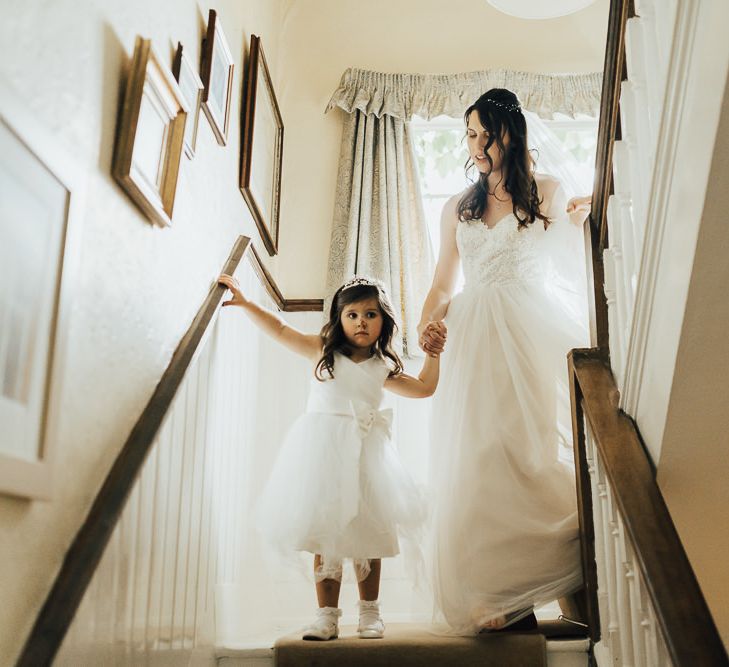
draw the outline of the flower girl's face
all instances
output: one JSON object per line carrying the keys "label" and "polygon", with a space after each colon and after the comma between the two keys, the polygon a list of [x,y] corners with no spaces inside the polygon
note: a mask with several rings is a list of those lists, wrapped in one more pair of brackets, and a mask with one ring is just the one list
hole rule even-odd
{"label": "flower girl's face", "polygon": [[[498,172],[501,168],[503,156],[495,140],[487,149],[486,147],[489,141],[490,135],[489,131],[483,127],[478,112],[474,111],[469,116],[468,120],[467,135],[467,142],[470,156],[478,170],[483,173],[491,171]],[[502,139],[505,149],[508,145],[509,141],[508,133],[505,133]],[[491,159],[493,166],[490,165],[489,161],[486,157],[487,153]]]}
{"label": "flower girl's face", "polygon": [[341,322],[345,337],[352,346],[359,348],[370,348],[376,343],[382,330],[383,318],[376,296],[367,299],[346,305],[341,313]]}

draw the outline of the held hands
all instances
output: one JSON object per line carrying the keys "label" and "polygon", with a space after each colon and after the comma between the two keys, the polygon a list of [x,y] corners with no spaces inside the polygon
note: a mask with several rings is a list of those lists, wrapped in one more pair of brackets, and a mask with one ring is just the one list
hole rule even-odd
{"label": "held hands", "polygon": [[429,322],[423,327],[419,337],[419,344],[422,350],[432,357],[437,357],[443,352],[447,336],[447,328],[443,320]]}
{"label": "held hands", "polygon": [[566,207],[566,211],[568,214],[572,223],[580,225],[583,224],[590,212],[592,198],[591,194],[586,196],[574,197],[569,200]]}
{"label": "held hands", "polygon": [[221,274],[218,279],[218,283],[224,285],[232,292],[233,298],[222,303],[222,307],[229,306],[246,306],[249,302],[242,293],[237,279],[227,274]]}

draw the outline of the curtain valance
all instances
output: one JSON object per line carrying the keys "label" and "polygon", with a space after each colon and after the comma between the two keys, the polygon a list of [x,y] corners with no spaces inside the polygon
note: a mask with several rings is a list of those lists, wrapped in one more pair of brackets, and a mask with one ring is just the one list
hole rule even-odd
{"label": "curtain valance", "polygon": [[394,74],[349,68],[344,73],[326,109],[338,107],[349,113],[359,110],[366,114],[378,116],[388,115],[406,121],[415,114],[428,119],[440,115],[460,118],[467,107],[488,89],[498,87],[510,89],[517,94],[524,108],[549,119],[556,111],[572,116],[578,113],[598,116],[602,84],[602,73],[572,74],[541,74],[503,69],[487,70],[454,74]]}

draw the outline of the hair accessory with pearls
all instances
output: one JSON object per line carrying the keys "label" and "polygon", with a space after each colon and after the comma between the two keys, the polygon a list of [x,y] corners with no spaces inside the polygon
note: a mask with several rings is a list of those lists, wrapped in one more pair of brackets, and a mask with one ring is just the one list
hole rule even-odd
{"label": "hair accessory with pearls", "polygon": [[516,111],[521,113],[522,109],[519,103],[513,104],[506,104],[490,98],[487,98],[483,101],[487,102],[507,111]]}

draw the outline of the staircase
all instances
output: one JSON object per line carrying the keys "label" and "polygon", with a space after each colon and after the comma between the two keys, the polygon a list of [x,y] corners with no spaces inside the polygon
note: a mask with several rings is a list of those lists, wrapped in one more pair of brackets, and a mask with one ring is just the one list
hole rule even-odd
{"label": "staircase", "polygon": [[577,636],[573,625],[557,621],[540,622],[539,632],[529,633],[507,632],[469,637],[450,637],[435,635],[427,625],[411,624],[388,624],[386,636],[380,640],[362,640],[357,637],[355,625],[345,625],[340,628],[340,639],[328,642],[302,641],[298,633],[256,646],[233,647],[218,649],[218,667],[338,667],[344,665],[348,667],[532,667],[588,667],[589,639]]}
{"label": "staircase", "polygon": [[[302,642],[298,635],[267,636],[242,644],[219,641],[221,627],[229,620],[220,590],[242,574],[234,556],[246,501],[242,491],[257,480],[237,478],[232,471],[247,470],[244,452],[232,443],[256,440],[255,416],[229,404],[227,396],[255,396],[258,388],[232,369],[249,367],[265,356],[252,334],[243,358],[233,357],[236,333],[213,321],[224,290],[213,287],[108,477],[70,551],[16,665],[208,665],[260,667],[318,665],[466,666],[471,665],[577,667],[619,665],[640,667],[729,665],[726,652],[656,481],[655,471],[634,421],[644,370],[652,367],[645,346],[643,302],[655,296],[655,264],[667,217],[661,180],[651,172],[660,159],[681,133],[661,130],[680,122],[684,91],[677,83],[691,80],[677,64],[690,63],[697,24],[706,25],[712,4],[691,0],[612,0],[590,240],[594,273],[594,349],[572,351],[570,363],[584,567],[588,598],[589,639],[565,623],[541,620],[537,633],[508,632],[468,638],[436,636],[424,625],[390,622],[384,640],[359,640],[352,625],[343,624],[340,639],[329,642]],[[249,292],[286,310],[321,310],[322,302],[285,302],[247,239],[239,239],[224,270],[231,274],[241,261]],[[243,588],[232,592],[235,599],[265,604]]]}

